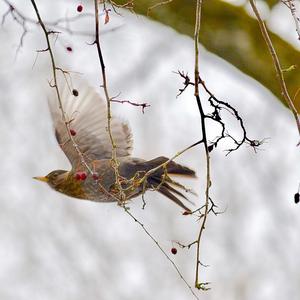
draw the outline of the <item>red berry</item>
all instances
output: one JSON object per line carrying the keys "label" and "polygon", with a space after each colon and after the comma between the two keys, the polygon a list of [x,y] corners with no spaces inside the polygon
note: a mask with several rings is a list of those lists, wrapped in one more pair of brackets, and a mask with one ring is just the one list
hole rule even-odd
{"label": "red berry", "polygon": [[178,254],[177,253],[177,249],[173,247],[171,250],[171,253],[174,255]]}
{"label": "red berry", "polygon": [[72,52],[73,48],[72,50],[72,47],[68,46],[66,47],[67,51]]}
{"label": "red berry", "polygon": [[87,178],[87,174],[84,172],[83,171],[80,175],[80,178],[81,180],[85,180]]}
{"label": "red berry", "polygon": [[80,172],[77,172],[74,177],[75,177],[76,180],[81,180],[81,176]]}
{"label": "red berry", "polygon": [[98,180],[99,178],[98,172],[97,174],[95,171],[95,174],[94,172],[92,176],[94,180]]}
{"label": "red berry", "polygon": [[76,131],[74,129],[70,129],[70,133],[73,137],[74,136],[76,135]]}
{"label": "red berry", "polygon": [[77,8],[77,12],[80,12],[78,13],[82,12],[83,8],[83,6],[82,5],[78,5]]}
{"label": "red berry", "polygon": [[87,177],[87,176],[86,172],[76,172],[74,177],[75,177],[76,180],[83,180],[84,181]]}

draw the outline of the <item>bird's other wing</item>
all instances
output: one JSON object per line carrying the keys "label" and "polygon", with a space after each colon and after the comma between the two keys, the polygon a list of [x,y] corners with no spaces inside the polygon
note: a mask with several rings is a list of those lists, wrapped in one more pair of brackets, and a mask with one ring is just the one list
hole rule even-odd
{"label": "bird's other wing", "polygon": [[[88,161],[92,160],[110,158],[112,157],[112,147],[107,127],[107,111],[106,104],[94,89],[83,83],[74,86],[75,92],[71,89],[69,85],[65,84],[60,89],[60,93],[63,109],[68,122],[70,122],[70,131],[73,136],[75,142],[81,152]],[[80,159],[69,136],[59,108],[57,97],[53,96],[48,101],[54,125],[56,138],[59,144],[71,163],[74,168],[80,163]],[[131,155],[133,141],[131,131],[129,125],[125,122],[113,116],[111,122],[111,130],[114,141],[117,147],[116,149],[117,157],[125,157]],[[78,96],[73,95],[78,91]]]}

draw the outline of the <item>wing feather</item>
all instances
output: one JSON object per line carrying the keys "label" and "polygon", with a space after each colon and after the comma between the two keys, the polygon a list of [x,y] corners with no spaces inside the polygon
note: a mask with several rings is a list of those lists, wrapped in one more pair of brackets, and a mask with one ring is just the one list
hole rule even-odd
{"label": "wing feather", "polygon": [[[62,104],[67,119],[70,123],[70,128],[76,132],[74,139],[80,150],[88,160],[105,159],[111,158],[112,154],[112,148],[107,128],[107,111],[106,104],[96,92],[94,89],[81,82],[76,88],[79,94],[76,98],[66,84],[60,89]],[[49,106],[51,113],[55,130],[55,134],[58,142],[71,163],[74,168],[80,163],[78,155],[68,136],[67,130],[62,118],[58,103],[54,96],[49,99]],[[111,120],[111,128],[113,137],[117,147],[117,157],[125,157],[130,155],[132,151],[132,146],[133,142],[130,128],[128,124],[118,118],[114,117]]]}

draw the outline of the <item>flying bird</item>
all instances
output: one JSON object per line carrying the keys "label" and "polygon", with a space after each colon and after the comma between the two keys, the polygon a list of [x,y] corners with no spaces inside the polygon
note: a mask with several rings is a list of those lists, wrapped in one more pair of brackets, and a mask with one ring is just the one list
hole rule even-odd
{"label": "flying bird", "polygon": [[[111,131],[116,147],[116,155],[118,164],[119,184],[116,180],[116,173],[112,163],[112,146],[107,127],[107,109],[106,104],[93,88],[81,83],[78,88],[73,90],[66,83],[62,88],[60,93],[63,110],[69,123],[69,133],[63,120],[59,106],[56,99],[49,99],[49,105],[57,141],[67,157],[72,167],[70,171],[64,170],[56,170],[43,177],[35,177],[33,178],[45,182],[55,190],[71,197],[99,202],[111,202],[120,201],[120,186],[123,195],[129,200],[142,194],[147,190],[154,190],[162,194],[177,204],[186,211],[191,211],[182,201],[189,201],[183,192],[187,191],[184,186],[171,179],[172,175],[195,177],[195,172],[189,168],[171,161],[167,164],[165,168],[161,167],[147,177],[145,181],[141,180],[148,171],[165,163],[170,159],[162,156],[149,160],[131,157],[133,141],[131,131],[127,122],[113,116],[111,120]],[[74,146],[74,142],[83,155],[84,160],[92,172],[88,171],[81,158]]]}

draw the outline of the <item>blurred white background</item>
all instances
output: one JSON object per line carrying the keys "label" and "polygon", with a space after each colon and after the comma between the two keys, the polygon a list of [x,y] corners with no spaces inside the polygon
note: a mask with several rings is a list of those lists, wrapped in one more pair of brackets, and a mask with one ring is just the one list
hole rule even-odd
{"label": "blurred white background", "polygon": [[[23,29],[9,17],[0,30],[0,135],[1,139],[0,156],[2,160],[0,172],[0,299],[6,300],[125,299],[193,299],[191,294],[170,264],[144,232],[115,204],[102,204],[71,199],[53,191],[46,185],[32,180],[32,176],[44,175],[55,169],[69,169],[68,162],[56,143],[47,104],[48,81],[51,77],[48,53],[40,53],[36,61],[36,50],[45,48],[45,39],[40,29],[32,25],[25,37],[23,47],[16,53]],[[300,251],[299,232],[300,225],[299,210],[292,199],[299,182],[299,155],[297,131],[291,113],[270,93],[260,85],[217,57],[201,48],[200,59],[200,71],[206,83],[217,97],[235,106],[243,118],[249,137],[256,139],[269,138],[257,153],[246,146],[228,156],[221,148],[212,151],[212,198],[225,213],[216,217],[209,217],[202,244],[202,262],[210,266],[201,270],[202,281],[211,281],[212,291],[201,293],[196,291],[201,299],[248,300],[273,299],[300,299],[299,255]],[[130,122],[134,136],[134,156],[149,159],[160,155],[171,156],[200,138],[200,120],[192,89],[175,99],[183,81],[172,71],[183,70],[193,73],[193,41],[160,24],[123,11],[123,17],[112,14],[109,23],[103,27],[102,43],[111,96],[121,92],[121,98],[152,104],[143,115],[139,108],[118,104],[113,105],[115,113]],[[142,199],[135,199],[130,206],[132,211],[153,234],[169,254],[175,239],[187,244],[195,239],[200,224],[193,217],[183,216],[180,208],[156,193],[150,192],[146,195],[147,207],[142,211]],[[100,83],[100,71],[95,47],[87,44],[93,41],[92,37],[81,37],[61,34],[54,47],[57,64],[65,69],[83,73],[84,79],[97,88]],[[198,192],[199,197],[190,199],[202,205],[204,197],[205,173],[203,148],[198,146],[176,160],[198,171],[198,180],[183,181]],[[38,1],[42,17],[49,19],[75,15],[78,2],[55,1],[48,3]],[[177,255],[172,257],[190,284],[194,283],[195,249],[178,249]],[[25,14],[34,17],[30,3],[15,1],[17,7]],[[78,25],[83,30],[93,30],[93,17]],[[6,5],[0,1],[0,12],[6,12]],[[85,12],[92,12],[93,7],[85,4]],[[66,46],[72,46],[73,52],[66,51]]]}

